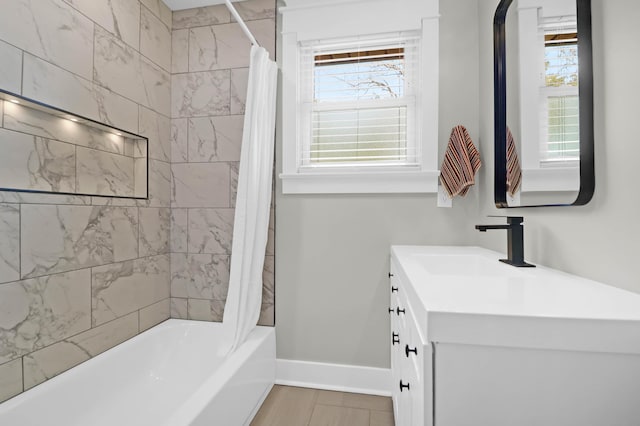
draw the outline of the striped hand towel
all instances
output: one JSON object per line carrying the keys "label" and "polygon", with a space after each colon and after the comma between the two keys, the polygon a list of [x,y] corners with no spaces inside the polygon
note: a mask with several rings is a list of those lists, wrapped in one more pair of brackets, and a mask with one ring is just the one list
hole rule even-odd
{"label": "striped hand towel", "polygon": [[513,198],[518,191],[522,181],[522,173],[520,163],[513,136],[509,128],[507,126],[507,192]]}
{"label": "striped hand towel", "polygon": [[451,134],[445,154],[445,157],[441,167],[440,181],[451,198],[457,195],[461,196],[465,196],[471,186],[475,184],[475,174],[481,166],[480,154],[474,145],[468,132],[464,126],[458,125],[453,128]]}

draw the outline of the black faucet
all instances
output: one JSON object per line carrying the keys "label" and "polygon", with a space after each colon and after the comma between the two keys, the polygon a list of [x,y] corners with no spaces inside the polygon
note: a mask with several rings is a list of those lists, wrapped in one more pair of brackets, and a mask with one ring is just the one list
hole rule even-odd
{"label": "black faucet", "polygon": [[501,225],[476,225],[475,228],[481,232],[485,232],[491,229],[506,229],[508,237],[508,259],[500,259],[500,261],[516,267],[535,267],[535,265],[524,262],[523,224],[524,218],[517,216],[507,216],[507,224]]}

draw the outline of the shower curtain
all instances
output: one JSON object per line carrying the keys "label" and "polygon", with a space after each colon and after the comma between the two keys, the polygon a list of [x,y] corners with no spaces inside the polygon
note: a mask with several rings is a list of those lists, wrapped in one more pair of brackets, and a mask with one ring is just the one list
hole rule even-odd
{"label": "shower curtain", "polygon": [[223,343],[220,349],[221,355],[228,355],[241,345],[256,325],[260,315],[262,296],[262,277],[268,233],[272,188],[277,78],[277,67],[264,48],[254,45],[251,49],[250,67],[239,172],[232,247],[229,288],[223,316]]}

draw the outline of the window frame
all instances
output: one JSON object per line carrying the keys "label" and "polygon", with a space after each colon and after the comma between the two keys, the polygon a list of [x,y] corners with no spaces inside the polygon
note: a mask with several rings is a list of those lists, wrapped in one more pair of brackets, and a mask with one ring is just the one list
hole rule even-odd
{"label": "window frame", "polygon": [[[327,173],[339,172],[349,168],[358,169],[366,167],[370,170],[411,170],[419,166],[421,149],[417,141],[419,137],[419,130],[417,125],[419,110],[416,100],[416,93],[420,92],[419,65],[419,56],[420,37],[416,31],[398,34],[387,34],[370,37],[359,37],[326,41],[317,41],[301,44],[300,49],[304,51],[299,78],[301,93],[300,109],[303,115],[298,142],[301,155],[297,162],[300,173],[318,172]],[[307,152],[311,151],[314,140],[312,120],[315,113],[335,111],[359,111],[378,108],[397,108],[406,107],[406,138],[407,150],[412,150],[409,164],[392,164],[380,162],[345,163],[331,162],[314,164]],[[329,51],[334,50],[357,52],[369,50],[380,50],[402,46],[404,59],[415,65],[409,67],[403,79],[404,88],[403,96],[393,99],[373,99],[323,102],[315,103],[316,88],[315,83],[315,57]]]}
{"label": "window frame", "polygon": [[[345,193],[437,193],[438,169],[438,138],[439,18],[437,1],[408,0],[400,15],[391,20],[384,12],[394,0],[383,1],[371,5],[372,8],[381,8],[381,14],[370,13],[377,18],[366,21],[354,21],[354,25],[346,27],[331,23],[338,16],[349,17],[349,10],[353,6],[355,12],[356,2],[308,7],[287,7],[283,9],[282,54],[281,61],[283,81],[282,114],[283,129],[282,138],[282,190],[284,194]],[[374,38],[384,34],[417,32],[420,40],[418,52],[419,62],[418,90],[415,96],[416,108],[416,140],[419,164],[414,166],[378,166],[374,165],[302,168],[300,160],[302,156],[301,132],[310,125],[311,114],[305,114],[300,107],[302,96],[299,81],[301,69],[301,43],[317,40],[329,42],[333,39]]]}

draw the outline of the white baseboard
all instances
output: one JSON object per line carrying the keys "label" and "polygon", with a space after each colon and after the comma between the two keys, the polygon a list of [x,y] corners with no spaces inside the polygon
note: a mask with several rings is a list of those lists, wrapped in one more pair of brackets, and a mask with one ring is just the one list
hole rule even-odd
{"label": "white baseboard", "polygon": [[391,396],[391,373],[389,369],[336,364],[279,359],[276,362],[276,384],[320,389],[338,391],[360,393],[374,395]]}

